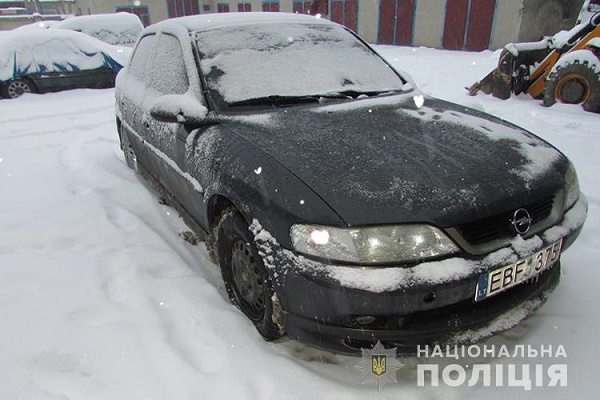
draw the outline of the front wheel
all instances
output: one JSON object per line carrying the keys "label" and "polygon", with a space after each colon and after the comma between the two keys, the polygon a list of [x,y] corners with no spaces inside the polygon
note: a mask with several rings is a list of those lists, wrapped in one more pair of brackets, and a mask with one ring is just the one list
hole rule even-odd
{"label": "front wheel", "polygon": [[241,310],[253,323],[258,331],[265,340],[274,340],[283,336],[283,329],[275,322],[274,311],[274,292],[266,269],[255,245],[253,236],[245,220],[239,212],[235,211],[226,213],[221,219],[218,226],[218,255],[222,276],[231,302]]}
{"label": "front wheel", "polygon": [[556,101],[567,104],[582,104],[585,111],[600,112],[600,73],[596,74],[593,68],[586,63],[575,62],[558,68],[548,76],[544,93],[544,104],[551,107]]}
{"label": "front wheel", "polygon": [[33,85],[29,82],[25,80],[21,79],[16,79],[7,83],[5,86],[3,95],[8,98],[13,99],[17,98],[26,93],[30,93],[34,92]]}

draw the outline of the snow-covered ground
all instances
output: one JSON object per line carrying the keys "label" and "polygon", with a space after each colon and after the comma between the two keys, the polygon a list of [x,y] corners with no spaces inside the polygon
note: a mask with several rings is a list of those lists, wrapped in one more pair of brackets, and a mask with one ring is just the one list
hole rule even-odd
{"label": "snow-covered ground", "polygon": [[[467,97],[463,88],[481,78],[496,65],[497,52],[469,53],[381,46],[377,48],[400,69],[410,72],[425,93],[486,111],[520,125],[549,140],[573,160],[579,173],[580,183],[590,202],[588,219],[580,239],[564,254],[562,282],[542,309],[513,330],[492,338],[486,344],[505,345],[563,345],[569,357],[540,362],[568,364],[568,387],[558,388],[535,387],[529,392],[521,388],[465,386],[457,387],[417,387],[417,363],[428,362],[451,363],[457,360],[426,360],[404,357],[397,384],[387,384],[380,393],[373,385],[361,385],[362,375],[356,367],[360,359],[317,351],[290,340],[279,343],[265,343],[255,332],[250,322],[229,304],[217,267],[209,261],[204,245],[193,246],[180,238],[179,233],[188,230],[172,208],[159,204],[157,195],[125,166],[115,131],[113,90],[81,90],[43,95],[27,95],[15,100],[0,100],[0,399],[252,399],[335,399],[498,398],[509,396],[544,399],[563,398],[581,399],[594,397],[600,387],[595,370],[600,353],[597,341],[600,319],[597,308],[600,273],[596,258],[600,258],[600,175],[597,170],[600,153],[600,115],[583,112],[578,106],[557,105],[548,109],[524,95],[504,102],[488,96]],[[509,364],[515,359],[481,359],[478,363]],[[539,359],[516,360],[516,364],[536,364]]]}

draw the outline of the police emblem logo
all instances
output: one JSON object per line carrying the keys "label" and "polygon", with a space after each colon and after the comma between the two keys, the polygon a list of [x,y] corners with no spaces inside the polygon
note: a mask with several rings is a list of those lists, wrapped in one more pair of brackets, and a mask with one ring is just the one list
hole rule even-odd
{"label": "police emblem logo", "polygon": [[371,349],[361,348],[362,358],[356,367],[363,373],[363,384],[368,383],[375,384],[379,390],[387,383],[397,383],[396,372],[404,366],[396,357],[396,348],[392,348],[386,349],[379,340]]}
{"label": "police emblem logo", "polygon": [[386,355],[373,355],[371,356],[372,360],[372,373],[378,376],[380,376],[386,373]]}

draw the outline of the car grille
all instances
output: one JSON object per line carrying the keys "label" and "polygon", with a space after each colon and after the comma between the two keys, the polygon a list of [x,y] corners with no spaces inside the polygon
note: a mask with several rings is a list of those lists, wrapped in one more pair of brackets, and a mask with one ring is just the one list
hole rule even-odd
{"label": "car grille", "polygon": [[[513,237],[515,234],[509,221],[513,216],[514,210],[513,210],[488,218],[464,224],[458,226],[457,230],[466,241],[473,245],[478,245],[508,237]],[[528,211],[532,219],[532,227],[538,223],[543,221],[551,215],[553,209],[555,196],[553,195],[522,207]]]}
{"label": "car grille", "polygon": [[466,252],[475,255],[484,255],[501,248],[510,245],[512,240],[517,236],[511,222],[517,209],[524,208],[529,214],[532,220],[529,231],[523,237],[528,238],[545,230],[559,222],[563,218],[564,206],[564,192],[560,190],[554,194],[514,209],[509,210],[490,217],[466,223],[446,229],[446,233]]}

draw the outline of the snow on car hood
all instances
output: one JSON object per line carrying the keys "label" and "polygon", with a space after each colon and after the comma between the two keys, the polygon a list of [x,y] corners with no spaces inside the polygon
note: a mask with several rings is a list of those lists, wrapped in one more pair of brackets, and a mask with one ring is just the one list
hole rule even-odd
{"label": "snow on car hood", "polygon": [[489,216],[508,209],[521,207],[542,196],[551,195],[562,188],[568,161],[560,152],[546,142],[523,130],[483,113],[437,99],[427,99],[425,106],[417,107],[409,94],[398,96],[362,100],[326,106],[287,108],[269,113],[270,118],[235,118],[234,131],[276,159],[312,189],[350,225],[426,222],[446,227]]}
{"label": "snow on car hood", "polygon": [[67,30],[40,30],[31,30],[11,31],[0,37],[0,80],[4,81],[29,73],[78,70],[83,69],[93,69],[106,66],[116,70],[127,64],[131,52],[129,48],[110,45],[78,32]]}

